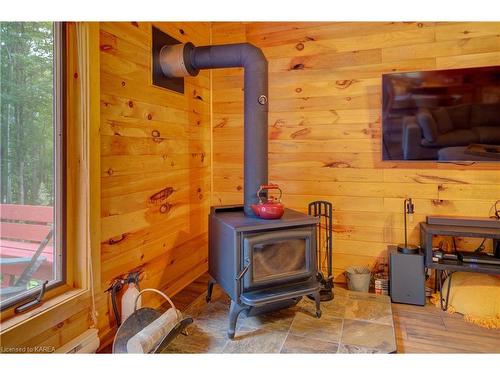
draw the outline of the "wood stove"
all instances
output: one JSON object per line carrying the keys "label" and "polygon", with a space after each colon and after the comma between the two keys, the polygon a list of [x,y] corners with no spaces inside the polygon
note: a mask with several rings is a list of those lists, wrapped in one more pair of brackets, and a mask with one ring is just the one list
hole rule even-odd
{"label": "wood stove", "polygon": [[228,337],[234,338],[236,323],[239,314],[245,310],[249,314],[260,309],[278,308],[295,303],[304,295],[314,295],[316,303],[316,316],[321,317],[320,305],[319,284],[317,280],[316,245],[316,232],[317,218],[287,208],[282,218],[278,220],[266,220],[245,216],[242,206],[212,207],[209,219],[209,273],[212,278],[209,282],[207,297],[207,302],[210,301],[213,285],[216,281],[231,298]]}
{"label": "wood stove", "polygon": [[207,301],[209,301],[214,281],[218,282],[231,299],[228,336],[233,339],[238,314],[244,310],[278,307],[295,302],[302,296],[313,295],[316,301],[316,315],[320,316],[320,285],[317,279],[316,248],[315,234],[318,218],[287,209],[281,219],[267,220],[256,218],[251,207],[261,200],[257,194],[261,186],[268,184],[268,64],[262,50],[248,43],[196,47],[191,43],[162,46],[158,56],[162,72],[168,77],[173,78],[197,75],[200,69],[244,67],[244,202],[243,206],[212,207],[209,219],[209,272],[212,278],[208,288]]}

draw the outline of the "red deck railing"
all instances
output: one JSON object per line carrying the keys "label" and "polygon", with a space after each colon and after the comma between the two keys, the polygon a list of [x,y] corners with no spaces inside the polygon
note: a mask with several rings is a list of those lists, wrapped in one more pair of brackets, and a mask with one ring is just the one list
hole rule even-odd
{"label": "red deck railing", "polygon": [[[28,259],[32,258],[41,243],[47,236],[52,227],[53,219],[53,207],[44,206],[24,205],[0,204],[0,258],[12,260],[2,262],[1,271],[3,278],[2,285],[8,285],[11,276],[20,276],[29,263]],[[39,257],[43,257],[44,261],[38,269],[34,271],[32,278],[42,280],[52,280],[54,257],[54,248],[51,240],[44,248]],[[15,262],[15,258],[27,260],[25,262]]]}

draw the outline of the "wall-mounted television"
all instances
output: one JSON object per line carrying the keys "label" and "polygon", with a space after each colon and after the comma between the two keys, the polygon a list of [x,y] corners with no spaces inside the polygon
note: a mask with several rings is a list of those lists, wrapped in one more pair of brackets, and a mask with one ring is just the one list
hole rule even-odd
{"label": "wall-mounted television", "polygon": [[487,161],[500,162],[500,66],[383,74],[382,81],[382,160],[422,161],[429,160],[448,162]]}

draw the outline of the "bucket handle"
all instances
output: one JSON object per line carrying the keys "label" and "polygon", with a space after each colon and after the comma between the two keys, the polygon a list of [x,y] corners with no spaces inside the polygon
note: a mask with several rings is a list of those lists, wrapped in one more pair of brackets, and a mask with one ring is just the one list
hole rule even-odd
{"label": "bucket handle", "polygon": [[164,293],[156,289],[151,288],[147,288],[140,291],[135,300],[134,307],[134,313],[137,309],[137,303],[139,299],[139,298],[143,293],[148,291],[150,292],[154,292],[162,296],[170,305],[176,312],[177,315],[179,319],[181,318],[180,313],[179,313],[171,299]]}

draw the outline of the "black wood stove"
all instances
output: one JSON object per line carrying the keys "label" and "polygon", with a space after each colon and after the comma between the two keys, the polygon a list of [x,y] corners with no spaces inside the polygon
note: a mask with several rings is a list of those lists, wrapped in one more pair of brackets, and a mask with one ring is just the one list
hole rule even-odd
{"label": "black wood stove", "polygon": [[243,211],[243,206],[223,206],[212,208],[209,218],[209,273],[212,278],[209,282],[207,297],[207,302],[210,301],[213,285],[216,281],[231,298],[228,336],[233,339],[238,315],[245,309],[249,315],[254,311],[284,307],[299,301],[300,297],[313,294],[316,302],[316,316],[321,317],[319,286],[317,278],[316,253],[316,232],[317,218],[287,208],[282,218],[278,220],[265,220],[246,216]]}
{"label": "black wood stove", "polygon": [[232,300],[229,315],[229,337],[234,338],[236,321],[241,311],[254,309],[258,311],[285,306],[298,301],[304,295],[314,295],[316,302],[316,315],[320,316],[320,286],[317,280],[316,245],[315,235],[318,218],[287,209],[280,220],[267,220],[256,218],[251,207],[260,201],[257,195],[258,187],[268,184],[268,62],[260,49],[248,43],[196,47],[190,43],[163,46],[158,55],[162,72],[168,77],[173,78],[197,75],[200,69],[244,67],[244,202],[243,206],[213,207],[209,217],[209,272],[212,277],[207,295],[208,302],[214,282],[218,282]]}

